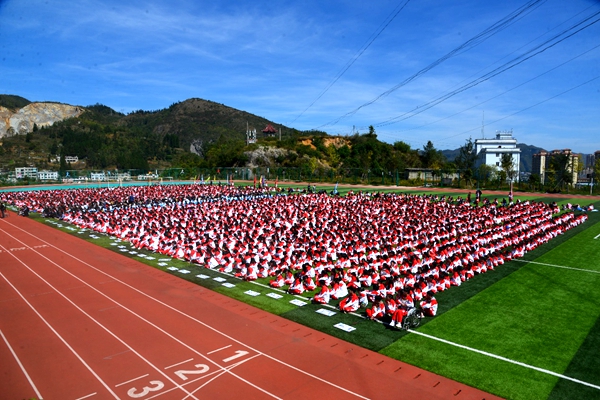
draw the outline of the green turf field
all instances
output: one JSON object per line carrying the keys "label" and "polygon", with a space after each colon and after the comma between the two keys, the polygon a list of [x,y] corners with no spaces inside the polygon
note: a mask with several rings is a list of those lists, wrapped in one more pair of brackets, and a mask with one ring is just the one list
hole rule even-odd
{"label": "green turf field", "polygon": [[[267,278],[251,283],[199,266],[141,251],[105,235],[81,230],[60,222],[33,216],[64,231],[229,296],[348,341],[505,398],[514,399],[600,399],[600,212],[590,212],[588,221],[518,259],[507,263],[437,295],[440,306],[437,317],[426,318],[418,329],[408,332],[391,329],[387,325],[367,320],[361,315],[342,314],[335,311],[336,302],[331,302],[330,307],[310,304],[310,293],[297,297],[269,288]],[[600,209],[600,201],[594,197],[583,199],[559,199],[530,196],[521,198],[564,204],[568,202],[584,205],[594,203]],[[464,196],[455,192],[435,192],[439,195]],[[488,197],[502,199],[502,194],[490,193]],[[335,312],[330,316],[324,315],[323,310]],[[340,189],[342,196],[349,189]]]}

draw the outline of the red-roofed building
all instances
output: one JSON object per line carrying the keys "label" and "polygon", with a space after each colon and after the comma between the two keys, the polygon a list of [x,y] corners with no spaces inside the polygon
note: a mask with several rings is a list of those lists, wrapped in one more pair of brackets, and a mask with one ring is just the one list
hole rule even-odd
{"label": "red-roofed building", "polygon": [[263,132],[265,136],[275,136],[275,135],[277,132],[277,130],[270,124],[269,124],[261,131]]}

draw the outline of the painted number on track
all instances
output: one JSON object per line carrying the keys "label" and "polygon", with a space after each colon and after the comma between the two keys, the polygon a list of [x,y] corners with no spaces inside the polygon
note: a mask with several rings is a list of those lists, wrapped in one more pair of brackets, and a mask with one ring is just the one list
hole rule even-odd
{"label": "painted number on track", "polygon": [[134,387],[128,390],[127,394],[131,397],[134,398],[140,398],[144,397],[150,393],[156,391],[160,390],[164,387],[164,383],[160,381],[156,380],[153,380],[149,382],[152,386],[147,386],[143,387],[141,391],[139,391]]}
{"label": "painted number on track", "polygon": [[187,375],[201,374],[206,373],[209,369],[208,365],[202,364],[196,364],[195,367],[199,369],[195,370],[181,370],[175,371],[175,374],[179,377],[184,381],[188,379]]}
{"label": "painted number on track", "polygon": [[226,358],[221,361],[225,362],[228,362],[233,360],[244,356],[250,353],[247,351],[246,351],[239,350],[234,352],[237,353],[233,356]]}
{"label": "painted number on track", "polygon": [[[157,380],[153,380],[149,382],[150,386],[146,386],[139,390],[135,387],[128,389],[127,394],[132,398],[142,398],[146,396],[151,392],[159,391],[165,387],[164,382]],[[195,364],[196,370],[178,370],[174,372],[181,380],[185,381],[189,379],[187,375],[196,375],[205,373],[209,371],[209,367],[204,364]]]}

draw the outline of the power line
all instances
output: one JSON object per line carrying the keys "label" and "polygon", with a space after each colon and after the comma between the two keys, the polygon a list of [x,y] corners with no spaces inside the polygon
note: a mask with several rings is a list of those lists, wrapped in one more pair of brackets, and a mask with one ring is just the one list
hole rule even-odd
{"label": "power line", "polygon": [[[527,107],[514,112],[492,121],[485,124],[485,126],[492,125],[511,117],[538,106],[572,91],[590,83],[598,79],[600,79],[600,75],[597,76],[561,92],[553,96],[547,98],[538,102]],[[478,126],[462,132],[442,138],[442,140],[445,140],[464,135],[465,134],[473,132],[482,128]]]}
{"label": "power line", "polygon": [[295,118],[290,122],[293,123],[299,118],[319,100],[324,96],[327,92],[350,68],[363,54],[390,24],[409,2],[411,0],[406,0],[403,5],[401,2],[386,18],[374,33],[369,38],[365,44],[361,48],[344,66],[337,74],[334,78],[323,90],[314,101],[313,101]]}
{"label": "power line", "polygon": [[421,105],[415,107],[411,110],[391,119],[379,124],[379,126],[387,125],[409,119],[445,101],[454,96],[478,85],[502,73],[515,67],[555,46],[587,28],[597,23],[600,18],[592,19],[600,14],[600,10],[559,33],[549,39],[518,56],[489,72],[466,84],[459,88],[445,94],[435,99]]}
{"label": "power line", "polygon": [[514,11],[473,37],[443,56],[419,71],[415,73],[390,89],[384,92],[375,98],[365,103],[351,111],[339,117],[316,128],[317,129],[330,125],[334,125],[344,118],[354,114],[363,108],[375,103],[382,98],[387,96],[393,92],[411,82],[432,69],[441,64],[445,61],[464,52],[472,49],[511,25],[516,21],[531,12],[547,0],[531,0],[521,7]]}
{"label": "power line", "polygon": [[[591,48],[550,69],[507,90],[474,105],[465,109],[445,117],[429,123],[416,127],[409,129],[398,131],[398,133],[405,132],[417,129],[434,124],[447,119],[451,118],[488,102],[504,95],[537,79],[551,72],[600,47],[600,44],[599,44]],[[375,127],[386,126],[396,122],[389,122],[389,120],[382,123],[374,125]]]}

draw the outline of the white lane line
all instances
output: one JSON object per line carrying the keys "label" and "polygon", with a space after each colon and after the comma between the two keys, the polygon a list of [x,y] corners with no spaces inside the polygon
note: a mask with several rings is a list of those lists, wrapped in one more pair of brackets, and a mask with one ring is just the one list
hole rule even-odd
{"label": "white lane line", "polygon": [[520,259],[512,260],[512,261],[516,261],[524,263],[528,263],[547,266],[558,268],[571,270],[583,272],[587,272],[596,274],[600,274],[600,271],[592,270],[577,268],[558,265],[552,264],[544,263],[533,261],[529,261]]}
{"label": "white lane line", "polygon": [[101,384],[112,394],[115,399],[120,399],[111,389],[95,372],[83,359],[69,344],[44,318],[27,300],[9,280],[0,272],[0,276],[6,281],[21,298],[32,310],[46,325],[63,343],[76,357]]}
{"label": "white lane line", "polygon": [[[131,285],[75,256],[40,238],[14,224],[8,223],[14,228],[42,242],[88,267],[118,282],[124,286],[185,317],[224,337],[261,355],[273,361],[311,378],[359,398],[367,399],[369,398],[336,384],[292,365],[263,352],[239,340],[172,306],[136,288]],[[219,365],[211,360],[158,327],[123,306],[123,308],[165,333],[217,366]],[[263,389],[247,381],[234,373],[228,372],[233,376],[245,382],[263,392],[273,397],[277,397]],[[36,251],[39,255],[78,279],[81,280],[40,253]],[[22,243],[23,243],[6,232],[1,229],[5,234]],[[105,297],[110,298],[90,285],[90,287],[97,291]],[[119,304],[119,303],[111,299],[114,303]],[[225,367],[218,366],[223,369]]]}
{"label": "white lane line", "polygon": [[[63,298],[79,311],[110,335],[126,347],[135,354],[149,366],[185,393],[189,395],[189,392],[169,376],[162,371],[155,365],[145,358],[128,344],[107,328],[85,311],[36,272],[32,270],[29,266],[13,254],[11,254],[15,259]],[[32,250],[36,253],[58,267],[64,270],[64,269],[54,262],[33,249]],[[22,242],[1,229],[0,230],[1,231],[22,243]],[[86,285],[92,287],[82,280],[78,278],[76,278]],[[0,245],[0,249],[4,247]],[[23,299],[25,298],[19,293]],[[94,287],[93,289],[97,291]],[[108,298],[105,294],[104,296]]]}
{"label": "white lane line", "polygon": [[15,352],[3,333],[1,329],[0,331],[0,335],[3,339],[12,354],[22,371],[28,381],[33,389],[35,393],[37,398],[40,400],[42,400],[42,397],[40,393],[29,375]]}
{"label": "white lane line", "polygon": [[165,370],[188,362],[193,360],[193,358],[190,358],[190,359],[183,361],[180,362],[166,367],[164,368]]}
{"label": "white lane line", "polygon": [[117,387],[122,386],[126,384],[130,383],[143,378],[149,376],[149,374],[145,374],[129,380],[118,384],[114,386]]}
{"label": "white lane line", "polygon": [[81,397],[75,400],[83,400],[94,396],[98,393],[96,392],[89,394],[85,396]]}
{"label": "white lane line", "polygon": [[217,352],[228,348],[232,346],[233,345],[227,345],[229,346],[225,346],[221,348],[208,352],[207,355],[210,355]]}
{"label": "white lane line", "polygon": [[443,339],[420,332],[408,329],[409,332],[415,334],[437,341],[456,347],[487,356],[493,358],[517,365],[540,372],[564,379],[600,390],[600,386],[595,385],[590,383],[573,378],[548,370],[537,367],[514,360],[473,348]]}

